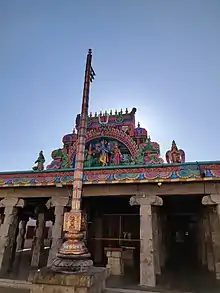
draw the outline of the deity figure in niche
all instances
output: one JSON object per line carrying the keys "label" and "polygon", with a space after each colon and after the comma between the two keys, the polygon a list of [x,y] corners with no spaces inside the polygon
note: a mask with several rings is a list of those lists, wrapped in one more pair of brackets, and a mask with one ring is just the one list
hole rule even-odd
{"label": "deity figure in niche", "polygon": [[140,145],[139,148],[138,154],[136,159],[136,163],[141,165],[142,164],[144,163],[145,147],[142,145]]}
{"label": "deity figure in niche", "polygon": [[182,150],[177,148],[177,146],[174,140],[173,139],[171,150],[167,151],[166,154],[166,159],[168,164],[171,163],[184,163],[185,161],[185,152]]}
{"label": "deity figure in niche", "polygon": [[107,155],[105,151],[105,150],[102,149],[101,152],[99,160],[102,165],[102,166],[106,166],[107,164]]}
{"label": "deity figure in niche", "polygon": [[122,157],[122,155],[117,142],[115,142],[113,150],[113,164],[117,166],[118,165],[120,165]]}
{"label": "deity figure in niche", "polygon": [[112,164],[111,163],[112,152],[112,148],[110,143],[107,143],[106,151],[107,153],[108,161],[108,165]]}
{"label": "deity figure in niche", "polygon": [[103,139],[99,141],[94,141],[94,144],[90,143],[85,151],[85,161],[84,166],[88,168],[91,167],[100,166],[104,167],[105,166],[115,165],[115,166],[119,165],[123,165],[130,164],[130,160],[131,156],[128,152],[128,151],[124,145],[124,149],[117,141],[112,141],[107,138],[108,139]]}
{"label": "deity figure in niche", "polygon": [[110,165],[111,159],[111,147],[110,143],[106,142],[108,141],[102,140],[101,143],[100,152],[100,156],[99,161],[101,162],[102,166],[105,166]]}
{"label": "deity figure in niche", "polygon": [[94,160],[93,155],[92,144],[90,144],[89,147],[88,151],[86,152],[85,163],[85,167],[91,167],[92,165]]}
{"label": "deity figure in niche", "polygon": [[100,161],[99,162],[100,156],[100,146],[97,142],[97,144],[95,144],[95,147],[93,151],[93,157],[94,163],[95,165],[99,165]]}

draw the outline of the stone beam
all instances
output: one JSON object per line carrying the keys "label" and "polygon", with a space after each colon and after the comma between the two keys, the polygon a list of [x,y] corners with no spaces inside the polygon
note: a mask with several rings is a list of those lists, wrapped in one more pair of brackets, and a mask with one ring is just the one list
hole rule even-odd
{"label": "stone beam", "polygon": [[[121,184],[85,185],[83,187],[83,197],[98,196],[113,196],[124,195],[131,196],[139,192],[146,192],[150,194],[157,194],[158,196],[165,195],[198,195],[204,195],[204,182],[190,182],[182,183],[176,182],[174,183],[163,183],[160,187],[155,183],[145,183],[135,184],[131,183],[127,184],[119,183]],[[0,198],[11,197],[15,198],[38,197],[49,197],[60,196],[62,197],[69,196],[69,191],[67,187],[59,188],[49,186],[51,187],[45,187],[13,188],[0,188]],[[207,182],[205,182],[206,188],[206,194],[212,194],[217,193],[217,190],[220,190],[220,183]]]}
{"label": "stone beam", "polygon": [[[115,196],[124,195],[131,196],[140,192],[150,194],[157,194],[158,196],[175,195],[184,195],[188,196],[195,195],[204,195],[204,182],[192,182],[182,183],[176,182],[174,183],[164,183],[160,186],[156,183],[151,183],[129,184],[122,184],[124,183],[116,184],[90,185],[86,185],[82,188],[84,188],[83,197],[100,196]],[[216,193],[216,184],[209,182],[205,182],[206,190],[206,194],[212,194]],[[218,182],[217,185],[220,185]]]}

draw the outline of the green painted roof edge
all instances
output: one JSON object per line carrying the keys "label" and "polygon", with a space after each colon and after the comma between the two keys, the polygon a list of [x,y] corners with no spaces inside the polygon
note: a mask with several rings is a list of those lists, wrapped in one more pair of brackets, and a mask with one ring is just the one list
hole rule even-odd
{"label": "green painted roof edge", "polygon": [[[210,165],[214,164],[216,165],[220,165],[220,161],[199,161],[197,162],[189,162],[178,164],[179,163],[171,164],[165,164],[143,165],[130,165],[112,166],[98,167],[84,168],[85,171],[106,170],[123,169],[142,168],[162,168],[178,166],[197,165]],[[3,175],[22,174],[31,174],[50,173],[55,173],[70,172],[75,170],[75,168],[69,168],[67,169],[55,169],[51,170],[35,171],[31,170],[19,171],[10,171],[0,172],[0,176]]]}

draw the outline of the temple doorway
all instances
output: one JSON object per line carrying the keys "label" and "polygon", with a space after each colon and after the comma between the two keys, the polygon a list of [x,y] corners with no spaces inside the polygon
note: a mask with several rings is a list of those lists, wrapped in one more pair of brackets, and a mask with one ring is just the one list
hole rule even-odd
{"label": "temple doorway", "polygon": [[132,276],[132,282],[138,282],[139,278],[140,248],[140,225],[139,206],[130,206],[129,201],[129,197],[123,196],[104,196],[102,197],[89,197],[83,199],[84,205],[88,205],[88,248],[92,255],[92,258],[95,266],[106,266],[110,269],[111,275],[120,279],[123,275],[123,278],[131,280],[130,276]]}
{"label": "temple doorway", "polygon": [[164,198],[164,207],[160,210],[166,215],[167,227],[167,267],[176,270],[182,268],[191,269],[189,270],[196,269],[198,262],[197,254],[198,248],[197,236],[198,222],[200,214],[201,208],[202,210],[201,198],[193,196],[189,197],[184,197],[180,196],[174,197],[169,196]]}
{"label": "temple doorway", "polygon": [[164,250],[166,260],[160,277],[158,277],[158,283],[170,289],[191,290],[201,288],[203,287],[203,281],[207,285],[212,278],[211,274],[205,271],[199,258],[199,247],[201,244],[199,240],[199,221],[201,218],[204,208],[202,204],[202,197],[198,196],[163,196],[163,206],[160,211],[161,213],[164,233],[165,252]]}

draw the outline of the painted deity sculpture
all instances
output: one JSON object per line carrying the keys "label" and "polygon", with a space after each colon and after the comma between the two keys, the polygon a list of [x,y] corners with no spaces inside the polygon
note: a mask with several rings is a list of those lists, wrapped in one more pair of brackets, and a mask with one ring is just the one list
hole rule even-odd
{"label": "painted deity sculpture", "polygon": [[106,166],[110,164],[110,160],[111,148],[109,143],[105,140],[101,140],[100,146],[98,148],[100,152],[99,160],[102,166]]}
{"label": "painted deity sculpture", "polygon": [[107,164],[107,155],[105,151],[105,150],[102,149],[101,152],[99,160],[102,166],[106,166]]}
{"label": "painted deity sculpture", "polygon": [[34,171],[40,171],[44,170],[45,156],[44,158],[43,151],[40,151],[38,158],[35,162],[36,165],[32,168]]}
{"label": "painted deity sculpture", "polygon": [[68,168],[70,167],[68,153],[66,148],[63,148],[61,151],[61,168]]}
{"label": "painted deity sculpture", "polygon": [[174,140],[173,139],[171,150],[168,150],[166,153],[166,160],[168,164],[173,163],[184,163],[185,161],[185,153],[182,149],[178,149],[178,148]]}
{"label": "painted deity sculpture", "polygon": [[102,141],[96,141],[96,142],[93,146],[91,142],[86,150],[85,162],[84,166],[87,167],[91,167],[100,166],[104,167],[105,166],[115,165],[120,165],[122,157],[122,155],[118,145],[118,142],[105,139],[100,140]]}
{"label": "painted deity sculpture", "polygon": [[94,159],[93,157],[93,153],[92,146],[90,143],[89,148],[86,152],[85,157],[85,161],[84,166],[88,168],[92,166],[93,164]]}
{"label": "painted deity sculpture", "polygon": [[65,147],[62,149],[58,149],[53,151],[51,155],[51,156],[53,159],[53,161],[47,167],[47,169],[63,169],[70,168],[68,152],[66,148]]}
{"label": "painted deity sculpture", "polygon": [[122,155],[117,142],[116,141],[113,149],[113,162],[115,166],[116,166],[120,165],[122,157]]}
{"label": "painted deity sculpture", "polygon": [[161,157],[160,159],[160,154],[159,145],[155,142],[151,142],[151,141],[150,137],[148,137],[145,142],[141,143],[139,146],[139,151],[137,159],[137,164],[142,165],[161,164],[163,163],[163,159]]}

